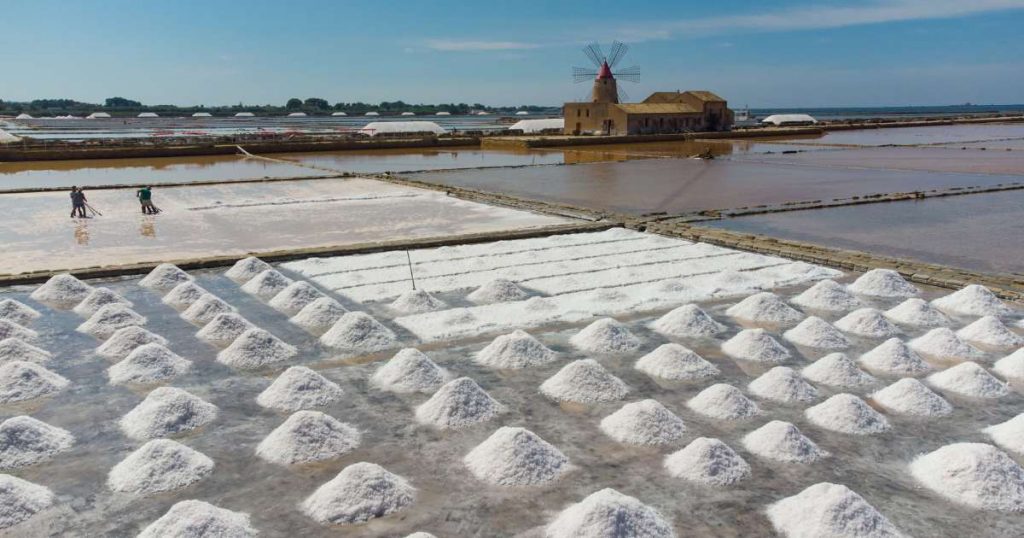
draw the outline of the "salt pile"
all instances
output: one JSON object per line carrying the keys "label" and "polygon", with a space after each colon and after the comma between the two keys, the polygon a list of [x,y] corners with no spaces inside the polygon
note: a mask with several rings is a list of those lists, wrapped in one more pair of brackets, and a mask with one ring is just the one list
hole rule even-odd
{"label": "salt pile", "polygon": [[334,326],[321,336],[320,342],[329,347],[350,352],[356,352],[367,353],[379,351],[392,347],[397,343],[397,337],[393,332],[369,315],[363,312],[350,312],[343,315]]}
{"label": "salt pile", "polygon": [[352,451],[360,445],[361,435],[358,430],[321,412],[305,410],[295,412],[281,425],[272,431],[256,448],[256,454],[266,461],[282,465],[291,465],[315,462],[330,459]]}
{"label": "salt pile", "polygon": [[815,316],[810,316],[795,327],[782,334],[785,339],[795,344],[811,348],[833,350],[849,348],[850,343],[842,333],[827,322]]}
{"label": "salt pile", "polygon": [[444,302],[434,297],[425,291],[415,289],[404,292],[394,301],[389,306],[397,312],[405,314],[412,314],[442,310],[447,309],[448,305]]}
{"label": "salt pile", "polygon": [[41,316],[39,312],[32,308],[18,301],[11,299],[5,299],[0,302],[0,320],[6,320],[24,326],[26,326]]}
{"label": "salt pile", "polygon": [[91,291],[91,287],[73,276],[65,273],[53,276],[45,283],[34,290],[30,296],[34,300],[62,309],[70,309],[86,298]]}
{"label": "salt pile", "polygon": [[235,312],[235,310],[232,306],[212,294],[205,294],[197,300],[194,303],[181,313],[181,317],[192,324],[202,326],[209,322],[219,314]]}
{"label": "salt pile", "polygon": [[421,352],[413,348],[407,348],[398,352],[395,356],[382,366],[371,376],[370,384],[382,390],[400,393],[407,393],[418,392],[429,393],[444,384],[447,377],[446,372]]}
{"label": "salt pile", "polygon": [[499,336],[487,346],[475,355],[476,362],[493,368],[506,369],[519,369],[543,365],[551,362],[556,359],[557,354],[545,346],[535,338],[522,330],[517,330],[510,334]]}
{"label": "salt pile", "polygon": [[942,327],[933,329],[925,334],[910,341],[909,347],[920,354],[937,358],[966,360],[980,356],[981,352],[964,342],[951,329]]}
{"label": "salt pile", "polygon": [[832,280],[822,280],[790,300],[792,303],[807,309],[825,312],[844,312],[861,306],[861,302],[844,287]]}
{"label": "salt pile", "polygon": [[709,277],[700,279],[700,286],[710,294],[715,297],[731,297],[745,294],[762,289],[762,286],[759,280],[740,272],[728,269],[714,273]]}
{"label": "salt pile", "polygon": [[842,353],[833,353],[823,357],[803,368],[800,375],[811,381],[835,387],[846,388],[858,388],[875,383],[875,378],[858,368],[856,364],[846,355]]}
{"label": "salt pile", "polygon": [[107,485],[111,490],[143,495],[182,488],[200,480],[211,474],[215,462],[203,454],[177,442],[165,439],[156,439],[148,442],[130,454],[112,468],[108,475]]}
{"label": "salt pile", "polygon": [[93,289],[85,299],[76,306],[73,310],[78,315],[88,318],[92,316],[105,306],[110,305],[121,305],[129,308],[133,306],[131,302],[109,289],[104,287],[99,287]]}
{"label": "salt pile", "polygon": [[666,457],[663,463],[669,475],[675,477],[702,484],[714,486],[726,486],[734,484],[749,477],[751,473],[749,464],[726,444],[718,439],[701,437],[693,441],[684,448]]}
{"label": "salt pile", "polygon": [[613,489],[607,488],[590,495],[578,503],[571,505],[560,513],[545,529],[545,535],[549,538],[580,537],[620,537],[675,538],[671,522],[653,508],[642,503],[636,498],[624,495]]}
{"label": "salt pile", "polygon": [[414,533],[406,536],[405,538],[438,538],[434,535],[426,532],[416,532]]}
{"label": "salt pile", "polygon": [[52,357],[50,353],[43,349],[24,342],[16,338],[7,338],[0,341],[0,364],[15,361],[22,361],[40,364],[46,364]]}
{"label": "salt pile", "polygon": [[226,277],[240,284],[244,284],[259,274],[271,268],[270,265],[255,257],[247,257],[237,262],[224,273]]}
{"label": "salt pile", "polygon": [[215,346],[224,347],[228,346],[236,340],[238,336],[255,327],[253,324],[238,314],[234,313],[221,313],[212,318],[212,320],[200,329],[195,335],[200,339]]}
{"label": "salt pile", "polygon": [[1024,469],[1002,451],[990,445],[981,443],[957,443],[944,446],[932,452],[918,457],[910,465],[910,472],[921,484],[943,497],[976,509],[1011,512],[1024,512]]}
{"label": "salt pile", "polygon": [[662,345],[638,360],[634,367],[638,370],[650,376],[670,380],[698,380],[719,375],[719,369],[711,363],[707,361],[691,350],[678,344],[670,344]]}
{"label": "salt pile", "polygon": [[927,379],[930,384],[938,388],[964,396],[979,398],[997,398],[1010,394],[1007,385],[990,374],[981,366],[973,362],[965,362],[931,375]]}
{"label": "salt pile", "polygon": [[654,322],[651,327],[658,332],[665,335],[680,338],[710,338],[726,330],[725,326],[719,323],[697,306],[693,304],[687,304],[669,312]]}
{"label": "salt pile", "polygon": [[473,380],[467,377],[461,377],[445,384],[428,400],[416,408],[415,413],[416,419],[421,423],[435,426],[441,429],[460,429],[493,419],[505,410],[504,406],[495,400]]}
{"label": "salt pile", "polygon": [[39,335],[36,331],[26,328],[18,324],[5,320],[0,320],[0,339],[16,338],[22,340],[29,340],[34,341],[38,339]]}
{"label": "salt pile", "polygon": [[835,326],[844,332],[858,336],[870,338],[878,338],[891,337],[899,334],[900,330],[886,319],[880,310],[869,308],[863,308],[854,311],[835,322]]}
{"label": "salt pile", "polygon": [[933,417],[946,416],[952,413],[953,408],[945,399],[929,389],[921,382],[912,378],[904,378],[870,395],[871,399],[877,404],[889,412],[900,414],[923,417]]}
{"label": "salt pile", "polygon": [[919,290],[908,282],[896,271],[885,269],[874,269],[865,273],[848,286],[849,290],[860,295],[880,297],[911,297],[918,294]]}
{"label": "salt pile", "polygon": [[267,269],[254,277],[241,286],[242,290],[263,300],[266,301],[271,299],[294,281],[286,277],[276,270],[272,269]]}
{"label": "salt pile", "polygon": [[988,315],[999,316],[1011,313],[1010,309],[987,288],[980,285],[972,284],[946,296],[933,300],[932,305],[948,313],[967,316],[984,316]]}
{"label": "salt pile", "polygon": [[63,377],[37,364],[23,361],[13,361],[0,365],[0,404],[5,404],[37,398],[54,394],[69,385],[69,381]]}
{"label": "salt pile", "polygon": [[161,344],[153,343],[140,346],[131,352],[126,358],[108,368],[109,383],[113,385],[132,384],[152,384],[172,379],[188,371],[191,367],[192,363],[172,352]]}
{"label": "salt pile", "polygon": [[160,387],[150,392],[142,402],[122,417],[119,424],[122,430],[128,437],[138,440],[146,440],[177,435],[198,428],[215,420],[218,414],[218,407],[181,389],[170,387]]}
{"label": "salt pile", "polygon": [[751,322],[775,325],[788,325],[796,323],[804,317],[802,313],[788,306],[775,294],[768,292],[762,292],[746,298],[726,310],[726,314],[738,319]]}
{"label": "salt pile", "polygon": [[997,318],[993,316],[984,316],[957,331],[956,335],[962,339],[972,343],[991,348],[1006,349],[1019,347],[1024,344],[1024,339],[1011,331]]}
{"label": "salt pile", "polygon": [[251,526],[250,519],[248,514],[227,510],[199,500],[186,500],[174,504],[167,513],[146,527],[136,538],[196,537],[249,538],[258,536],[258,531]]}
{"label": "salt pile", "polygon": [[779,535],[790,537],[870,538],[899,538],[903,536],[896,527],[861,496],[843,485],[822,482],[811,486],[793,496],[785,498],[769,506],[765,512]]}
{"label": "salt pile", "polygon": [[189,281],[178,284],[173,288],[162,298],[162,302],[179,310],[185,310],[209,292],[193,282]]}
{"label": "salt pile", "polygon": [[119,329],[130,326],[137,326],[146,324],[146,318],[138,314],[130,308],[122,304],[111,304],[102,307],[83,323],[77,327],[78,331],[89,334],[99,339],[107,339]]}
{"label": "salt pile", "polygon": [[532,312],[541,312],[555,310],[559,307],[549,298],[535,296],[523,302],[524,311],[525,310]]}
{"label": "salt pile", "polygon": [[990,436],[996,444],[1006,449],[1019,453],[1024,454],[1024,412],[1005,422],[984,428],[982,431]]}
{"label": "salt pile", "polygon": [[541,384],[540,392],[553,400],[582,403],[608,402],[622,399],[631,390],[624,382],[610,373],[594,359],[584,359],[569,363]]}
{"label": "salt pile", "polygon": [[139,281],[139,285],[145,287],[153,289],[160,292],[165,292],[170,290],[183,282],[187,282],[193,280],[191,276],[173,264],[163,263],[156,267],[142,279]]}
{"label": "salt pile", "polygon": [[120,360],[126,357],[135,349],[146,344],[154,343],[166,346],[168,343],[166,339],[139,326],[130,326],[118,330],[105,342],[97,348],[96,353],[108,359],[115,360]]}
{"label": "salt pile", "polygon": [[28,416],[17,416],[5,420],[0,426],[0,468],[7,469],[13,469],[32,465],[49,460],[54,456],[70,449],[73,445],[75,440],[72,434],[65,430],[45,423]]}
{"label": "salt pile", "polygon": [[745,447],[749,452],[767,459],[789,463],[807,464],[829,456],[828,452],[820,448],[812,441],[801,433],[797,427],[790,423],[777,420],[773,420],[744,436],[742,441]]}
{"label": "salt pile", "polygon": [[818,391],[808,383],[792,368],[780,366],[771,369],[752,381],[748,386],[750,393],[765,399],[786,403],[809,402],[818,398]]}
{"label": "salt pile", "polygon": [[949,325],[951,320],[927,302],[919,298],[909,298],[898,305],[887,310],[884,314],[888,319],[901,324],[916,327],[939,327]]}
{"label": "salt pile", "polygon": [[996,361],[993,366],[993,371],[1006,378],[1024,379],[1024,347],[1011,354]]}
{"label": "salt pile", "polygon": [[860,364],[871,371],[890,374],[918,374],[933,369],[924,361],[908,346],[898,338],[891,338],[860,356]]}
{"label": "salt pile", "polygon": [[555,447],[527,429],[518,427],[501,427],[467,454],[462,460],[476,478],[487,483],[499,486],[516,487],[538,485],[556,480],[571,468],[568,458]]}
{"label": "salt pile", "polygon": [[471,293],[466,297],[471,301],[478,304],[486,304],[517,301],[524,300],[530,295],[513,282],[506,279],[496,279],[488,282]]}
{"label": "salt pile", "polygon": [[595,353],[623,353],[635,350],[640,346],[640,340],[630,332],[626,326],[611,318],[603,318],[592,323],[571,338],[569,342],[579,349]]}
{"label": "salt pile", "polygon": [[708,417],[726,420],[736,420],[755,416],[761,412],[758,406],[738,389],[728,384],[721,383],[710,386],[699,393],[687,402],[687,406],[692,410]]}
{"label": "salt pile", "polygon": [[824,429],[844,433],[856,435],[868,435],[880,433],[890,429],[890,425],[885,417],[873,409],[861,399],[851,394],[836,394],[818,405],[805,409],[805,416],[812,423]]}
{"label": "salt pile", "polygon": [[603,419],[600,424],[601,430],[607,435],[620,443],[638,445],[661,445],[673,443],[682,437],[686,429],[683,420],[655,400],[649,399],[624,405],[617,411]]}
{"label": "salt pile", "polygon": [[744,329],[721,345],[721,349],[726,355],[738,359],[756,362],[779,363],[783,362],[790,358],[789,352],[763,329]]}
{"label": "salt pile", "polygon": [[321,486],[308,498],[301,505],[304,512],[315,520],[323,524],[345,524],[360,523],[396,512],[410,506],[415,498],[416,490],[408,481],[376,464],[362,462],[347,466],[334,478]]}
{"label": "salt pile", "polygon": [[325,295],[309,283],[304,281],[298,281],[292,283],[271,298],[267,305],[287,315],[291,316],[296,314],[309,304],[318,299],[325,297]]}
{"label": "salt pile", "polygon": [[335,300],[329,297],[321,297],[308,304],[290,319],[291,322],[314,334],[319,335],[330,329],[348,310]]}
{"label": "salt pile", "polygon": [[287,344],[263,329],[254,328],[248,330],[241,335],[229,346],[218,353],[217,360],[223,364],[236,368],[246,370],[254,370],[285,361],[297,355],[297,350],[294,346]]}
{"label": "salt pile", "polygon": [[326,405],[338,400],[344,395],[340,386],[318,373],[306,367],[300,366],[292,366],[286,370],[269,386],[257,396],[256,401],[261,406],[282,411],[296,411]]}
{"label": "salt pile", "polygon": [[54,504],[56,496],[47,488],[10,475],[0,474],[0,529],[6,529],[29,519],[39,512],[48,508]]}

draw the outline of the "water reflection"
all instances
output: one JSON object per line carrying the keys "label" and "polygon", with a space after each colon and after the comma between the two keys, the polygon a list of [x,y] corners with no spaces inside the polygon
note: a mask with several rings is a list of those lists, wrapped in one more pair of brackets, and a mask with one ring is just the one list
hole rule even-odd
{"label": "water reflection", "polygon": [[148,217],[144,217],[140,220],[139,231],[141,236],[155,239],[156,237],[155,218],[151,216],[146,216]]}
{"label": "water reflection", "polygon": [[79,245],[88,245],[90,240],[90,235],[88,225],[86,221],[80,219],[75,222],[74,234],[75,242]]}

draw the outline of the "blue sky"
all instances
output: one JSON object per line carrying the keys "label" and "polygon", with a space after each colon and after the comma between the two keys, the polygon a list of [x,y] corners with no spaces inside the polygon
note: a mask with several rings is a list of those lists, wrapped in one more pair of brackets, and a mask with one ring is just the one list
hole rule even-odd
{"label": "blue sky", "polygon": [[655,90],[710,89],[726,97],[735,106],[790,107],[1024,102],[1024,0],[959,0],[641,1],[574,0],[461,2],[457,1],[201,0],[4,0],[0,9],[6,24],[0,32],[0,99],[15,100],[60,96],[95,102],[117,94],[152,104],[282,103],[290,97],[321,97],[335,101],[479,102],[493,105],[556,104],[585,96],[587,84],[573,85],[570,67],[588,65],[580,46],[595,40],[605,44],[616,38],[632,45],[624,64],[642,67],[641,84],[621,83],[635,100]]}

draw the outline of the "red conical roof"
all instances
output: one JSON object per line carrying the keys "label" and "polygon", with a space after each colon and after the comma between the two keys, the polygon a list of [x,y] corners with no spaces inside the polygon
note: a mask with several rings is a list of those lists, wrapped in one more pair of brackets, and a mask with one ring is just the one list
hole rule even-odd
{"label": "red conical roof", "polygon": [[602,64],[598,72],[597,78],[598,80],[605,79],[610,79],[614,78],[609,64],[605,60]]}

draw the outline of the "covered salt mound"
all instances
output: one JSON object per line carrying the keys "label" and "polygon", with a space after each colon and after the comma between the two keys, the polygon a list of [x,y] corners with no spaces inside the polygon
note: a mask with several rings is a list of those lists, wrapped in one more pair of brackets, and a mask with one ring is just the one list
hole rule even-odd
{"label": "covered salt mound", "polygon": [[321,486],[301,504],[302,511],[321,524],[350,524],[363,522],[399,511],[411,505],[415,501],[416,490],[408,481],[376,464],[361,462],[346,467],[334,478]]}
{"label": "covered salt mound", "polygon": [[693,441],[684,448],[667,456],[664,461],[664,466],[670,476],[709,486],[729,486],[747,478],[752,474],[749,464],[731,448],[719,439],[700,437]]}
{"label": "covered salt mound", "polygon": [[306,367],[300,366],[292,366],[286,370],[269,386],[257,396],[256,401],[261,407],[290,412],[323,406],[339,400],[343,395],[343,390],[335,383],[318,373]]}
{"label": "covered salt mound", "polygon": [[47,351],[43,349],[27,343],[17,338],[7,338],[0,341],[0,364],[16,361],[22,361],[35,363],[44,365],[51,359],[52,355]]}
{"label": "covered salt mound", "polygon": [[134,306],[131,302],[109,289],[104,287],[99,287],[93,289],[85,299],[72,309],[78,315],[88,318],[92,316],[102,308],[108,305],[121,305],[128,308]]}
{"label": "covered salt mound", "polygon": [[985,286],[973,284],[946,296],[933,300],[932,305],[941,310],[955,315],[972,316],[984,316],[988,315],[997,316],[1008,314],[1012,311]]}
{"label": "covered salt mound", "polygon": [[812,423],[821,428],[841,433],[857,435],[870,435],[884,432],[890,429],[890,425],[886,418],[866,404],[863,400],[851,394],[836,394],[818,405],[805,409],[805,417]]}
{"label": "covered salt mound", "polygon": [[442,310],[449,308],[447,303],[436,298],[423,290],[415,289],[404,292],[394,301],[390,304],[390,308],[397,312],[404,314],[412,314]]}
{"label": "covered salt mound", "polygon": [[1015,348],[1024,345],[1024,338],[1011,331],[997,318],[993,316],[984,316],[957,331],[956,335],[963,340],[988,348],[1003,349]]}
{"label": "covered salt mound", "polygon": [[14,469],[48,461],[56,455],[68,450],[74,445],[75,439],[71,433],[65,430],[45,423],[28,416],[15,416],[0,423],[0,469]]}
{"label": "covered salt mound", "polygon": [[193,281],[193,277],[173,264],[167,263],[163,263],[154,268],[150,273],[139,281],[139,285],[148,288],[161,292],[167,292],[183,282]]}
{"label": "covered salt mound", "polygon": [[915,375],[931,370],[931,366],[924,361],[906,344],[898,338],[891,338],[860,356],[859,360],[860,364],[869,370],[880,373],[902,375]]}
{"label": "covered salt mound", "polygon": [[255,257],[248,257],[238,261],[230,268],[225,272],[225,276],[239,284],[244,284],[259,274],[271,268],[270,265]]}
{"label": "covered salt mound", "polygon": [[871,399],[879,406],[889,412],[899,414],[921,417],[935,417],[946,416],[952,413],[953,407],[943,398],[929,389],[921,382],[912,378],[904,378],[870,395]]}
{"label": "covered salt mound", "polygon": [[795,327],[782,334],[785,339],[797,345],[817,349],[834,350],[845,349],[850,346],[849,340],[838,330],[830,324],[822,319],[814,316],[810,316],[801,322]]}
{"label": "covered salt mound", "polygon": [[527,429],[518,427],[501,427],[464,457],[463,461],[472,474],[479,480],[494,485],[508,487],[517,487],[538,485],[556,480],[571,468],[568,458],[555,447]]}
{"label": "covered salt mound", "polygon": [[982,353],[963,341],[949,328],[942,327],[931,330],[925,334],[910,341],[908,346],[919,354],[937,358],[967,360],[980,357]]}
{"label": "covered salt mound", "polygon": [[179,284],[173,288],[162,298],[162,302],[178,310],[185,310],[208,293],[207,291],[193,282],[187,281]]}
{"label": "covered salt mound", "polygon": [[434,426],[440,429],[460,429],[493,419],[505,410],[504,406],[495,400],[473,380],[467,377],[461,377],[445,384],[428,400],[416,408],[415,413],[416,418],[420,423]]}
{"label": "covered salt mound", "polygon": [[192,363],[169,350],[161,344],[153,343],[140,346],[131,352],[126,358],[108,368],[109,383],[113,385],[134,384],[154,384],[172,379],[190,370]]}
{"label": "covered salt mound", "polygon": [[693,304],[687,304],[671,311],[652,323],[651,327],[656,331],[665,335],[680,338],[710,338],[726,330],[725,326],[719,323],[697,306]]}
{"label": "covered salt mound", "polygon": [[96,354],[111,360],[120,360],[126,357],[137,348],[143,345],[153,343],[165,346],[169,343],[164,337],[155,334],[139,326],[130,326],[115,331],[112,336],[96,349]]}
{"label": "covered salt mound", "polygon": [[18,301],[11,299],[5,299],[0,302],[0,320],[5,320],[19,325],[26,326],[38,319],[41,315],[38,311]]}
{"label": "covered salt mound", "polygon": [[257,275],[241,286],[242,290],[263,300],[268,301],[283,290],[293,282],[293,281],[274,269],[267,269]]}
{"label": "covered salt mound", "polygon": [[991,437],[996,444],[1007,450],[1010,450],[1020,454],[1024,454],[1024,412],[1005,422],[984,428],[982,431]]}
{"label": "covered salt mound", "polygon": [[159,387],[150,392],[143,401],[122,417],[119,424],[123,432],[132,439],[141,440],[175,436],[203,426],[215,420],[218,414],[218,407],[184,390],[172,387]]}
{"label": "covered salt mound", "polygon": [[707,417],[725,420],[737,420],[751,417],[760,414],[761,410],[753,401],[748,398],[738,389],[728,384],[721,383],[710,386],[699,393],[687,402],[687,407],[696,412]]}
{"label": "covered salt mound", "polygon": [[683,420],[655,400],[649,399],[624,405],[624,406],[601,421],[600,428],[605,434],[621,443],[636,445],[646,445],[650,446],[670,444],[680,439],[686,430]]}
{"label": "covered salt mound", "polygon": [[991,445],[980,443],[954,443],[918,457],[910,465],[910,472],[919,483],[946,499],[977,509],[1008,512],[1024,512],[1024,469],[1006,454]]}
{"label": "covered salt mound", "polygon": [[806,309],[816,311],[837,313],[844,312],[860,307],[862,303],[843,286],[832,280],[822,280],[790,300],[790,302]]}
{"label": "covered salt mound", "polygon": [[499,336],[487,346],[475,355],[475,361],[480,364],[494,368],[503,369],[519,369],[548,364],[556,359],[557,354],[532,336],[521,330],[517,330],[512,333]]}
{"label": "covered salt mound", "polygon": [[583,403],[607,402],[622,399],[631,390],[624,382],[609,372],[594,359],[583,359],[569,363],[541,384],[539,392],[556,401]]}
{"label": "covered salt mound", "polygon": [[257,536],[259,532],[251,525],[249,514],[227,510],[199,500],[186,500],[174,504],[168,512],[145,528],[136,538],[194,537],[249,538]]}
{"label": "covered salt mound", "polygon": [[828,452],[820,448],[811,440],[802,434],[798,428],[790,423],[777,420],[773,420],[744,436],[742,441],[744,446],[749,452],[767,459],[788,463],[808,464],[829,456]]}
{"label": "covered salt mound", "polygon": [[642,503],[636,498],[624,495],[613,489],[607,488],[590,495],[578,503],[571,505],[560,513],[545,529],[545,536],[549,538],[580,537],[622,537],[671,538],[675,536],[671,522],[655,509]]}
{"label": "covered salt mound", "polygon": [[0,404],[6,404],[48,396],[55,394],[68,386],[70,382],[63,377],[37,364],[23,361],[14,361],[0,364]]}
{"label": "covered salt mound", "polygon": [[919,294],[919,290],[907,281],[896,271],[885,269],[874,269],[865,273],[848,286],[849,290],[859,295],[890,298],[897,297],[911,297]]}
{"label": "covered salt mound", "polygon": [[937,327],[946,326],[952,323],[950,319],[923,299],[917,298],[909,298],[898,305],[887,310],[884,314],[888,319],[900,324],[915,327]]}
{"label": "covered salt mound", "polygon": [[37,301],[61,309],[70,309],[86,298],[91,291],[91,287],[70,274],[65,273],[54,276],[33,291],[30,297]]}
{"label": "covered salt mound", "polygon": [[740,320],[761,324],[777,325],[781,326],[794,324],[804,318],[803,314],[787,305],[776,295],[770,292],[762,292],[750,296],[727,309],[726,314]]}
{"label": "covered salt mound", "polygon": [[776,363],[784,362],[790,358],[790,353],[763,329],[744,329],[721,345],[722,352],[733,358],[755,362]]}
{"label": "covered salt mound", "polygon": [[407,348],[400,351],[386,363],[376,370],[370,380],[370,384],[381,390],[399,393],[411,393],[415,392],[430,393],[445,383],[447,373],[423,353],[413,348]]}
{"label": "covered salt mound", "polygon": [[270,299],[268,305],[282,313],[291,316],[297,314],[306,306],[318,299],[325,297],[325,295],[308,282],[302,281],[297,281],[290,284]]}
{"label": "covered salt mound", "polygon": [[500,278],[489,281],[468,295],[467,299],[478,304],[487,304],[525,300],[529,297],[529,294],[512,281]]}
{"label": "covered salt mound", "polygon": [[114,491],[145,495],[182,488],[209,476],[215,466],[213,460],[203,454],[177,442],[166,439],[156,439],[148,442],[130,454],[112,468],[108,475],[107,486]]}
{"label": "covered salt mound", "polygon": [[752,381],[748,386],[750,393],[769,400],[786,403],[810,402],[818,398],[818,390],[808,383],[792,368],[780,366],[771,369]]}
{"label": "covered salt mound", "polygon": [[314,335],[320,335],[327,331],[349,311],[335,300],[326,296],[317,299],[307,305],[289,320]]}
{"label": "covered salt mound", "polygon": [[1006,384],[993,376],[977,363],[971,362],[965,362],[931,375],[926,379],[933,386],[943,390],[964,396],[976,398],[998,398],[1009,394],[1009,390]]}
{"label": "covered salt mound", "polygon": [[640,341],[626,326],[611,318],[604,318],[593,322],[571,338],[570,343],[579,349],[594,353],[623,353],[635,350],[640,346]]}
{"label": "covered salt mound", "polygon": [[0,530],[8,528],[28,520],[38,513],[52,506],[56,499],[53,493],[47,488],[10,475],[0,474]]}
{"label": "covered salt mound", "polygon": [[996,361],[993,366],[993,371],[1006,378],[1024,379],[1024,347],[1011,354]]}
{"label": "covered salt mound", "polygon": [[181,313],[181,318],[195,325],[200,326],[210,322],[215,317],[220,314],[235,312],[235,308],[212,294],[207,293],[201,297]]}
{"label": "covered salt mound", "polygon": [[800,375],[811,381],[834,387],[845,388],[858,388],[870,385],[876,381],[874,377],[859,369],[854,361],[842,353],[832,353],[819,359],[813,363],[803,368]]}
{"label": "covered salt mound", "polygon": [[822,482],[808,487],[796,495],[788,497],[768,506],[766,513],[776,532],[781,536],[796,537],[865,538],[902,538],[903,534],[884,516],[858,494],[843,485]]}
{"label": "covered salt mound", "polygon": [[236,338],[234,342],[226,348],[218,353],[217,361],[237,369],[254,370],[281,363],[290,359],[297,354],[297,348],[282,341],[272,334],[262,329],[254,328],[248,330]]}
{"label": "covered salt mound", "polygon": [[887,320],[881,311],[871,308],[863,308],[854,311],[835,322],[834,326],[846,333],[867,338],[883,338],[895,336],[900,333],[899,329]]}
{"label": "covered salt mound", "polygon": [[679,344],[670,343],[662,345],[638,360],[634,368],[650,376],[670,380],[685,381],[703,379],[720,375],[720,370],[691,350]]}
{"label": "covered salt mound", "polygon": [[221,347],[227,347],[232,343],[242,334],[251,329],[256,328],[253,324],[238,314],[231,312],[218,314],[196,333],[197,338],[216,346]]}
{"label": "covered salt mound", "polygon": [[320,337],[320,342],[324,345],[336,349],[348,352],[369,353],[379,351],[393,347],[397,344],[397,336],[389,329],[365,312],[349,312],[341,317],[335,325]]}
{"label": "covered salt mound", "polygon": [[14,338],[22,340],[34,341],[38,339],[39,335],[36,331],[26,328],[16,323],[6,320],[0,320],[0,339],[5,339]]}
{"label": "covered salt mound", "polygon": [[293,465],[328,460],[352,451],[360,445],[361,435],[358,430],[323,413],[316,411],[302,410],[294,413],[264,439],[256,448],[256,455],[269,462],[281,465]]}
{"label": "covered salt mound", "polygon": [[112,336],[116,331],[125,327],[145,325],[147,319],[123,304],[111,304],[102,307],[87,320],[78,326],[77,330],[103,340]]}

